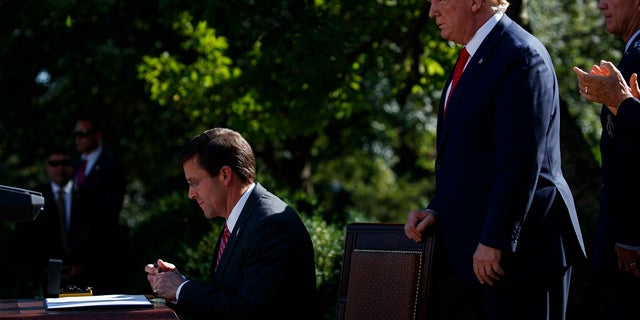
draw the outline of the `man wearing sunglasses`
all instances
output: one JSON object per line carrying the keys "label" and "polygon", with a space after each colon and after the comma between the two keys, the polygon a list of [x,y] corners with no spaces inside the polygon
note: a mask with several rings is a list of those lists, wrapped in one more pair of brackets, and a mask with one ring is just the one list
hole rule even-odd
{"label": "man wearing sunglasses", "polygon": [[114,260],[122,261],[127,258],[126,228],[121,224],[120,219],[126,188],[126,175],[124,166],[114,155],[107,151],[103,143],[103,132],[100,120],[95,114],[87,113],[79,116],[76,121],[73,134],[76,149],[80,154],[80,159],[78,163],[74,180],[74,188],[78,194],[80,210],[91,221],[91,229],[87,231],[93,249],[88,255],[92,267],[89,271],[91,281],[88,285],[92,286],[94,294],[120,292],[122,289],[116,274],[105,274],[102,267],[103,261]]}
{"label": "man wearing sunglasses", "polygon": [[44,295],[47,288],[47,270],[49,259],[62,259],[61,286],[76,285],[86,282],[84,270],[86,262],[81,251],[86,250],[86,239],[83,233],[87,222],[83,216],[78,214],[77,207],[77,199],[73,190],[73,163],[71,150],[66,148],[54,147],[48,153],[44,164],[46,173],[49,181],[35,187],[34,190],[41,192],[45,200],[45,205],[34,221],[17,224],[16,229],[17,242],[22,259],[20,270],[24,272],[25,290],[40,291],[39,295]]}

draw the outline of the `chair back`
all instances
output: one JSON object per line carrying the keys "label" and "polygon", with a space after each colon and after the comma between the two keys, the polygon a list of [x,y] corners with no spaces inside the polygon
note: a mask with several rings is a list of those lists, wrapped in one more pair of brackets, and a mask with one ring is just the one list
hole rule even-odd
{"label": "chair back", "polygon": [[432,230],[425,234],[422,242],[418,243],[405,236],[403,224],[369,223],[354,223],[347,226],[344,254],[340,281],[337,314],[338,320],[377,320],[403,320],[426,319],[431,267],[435,236]]}

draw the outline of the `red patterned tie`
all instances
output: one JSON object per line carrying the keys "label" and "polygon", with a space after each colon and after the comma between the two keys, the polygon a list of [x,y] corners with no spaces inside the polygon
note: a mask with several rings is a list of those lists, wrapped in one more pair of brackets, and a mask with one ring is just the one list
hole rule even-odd
{"label": "red patterned tie", "polygon": [[77,178],[77,182],[78,186],[81,186],[83,184],[85,176],[86,166],[86,162],[87,162],[84,158],[81,162],[79,168],[78,166]]}
{"label": "red patterned tie", "polygon": [[451,82],[449,93],[447,97],[446,103],[445,106],[445,115],[446,113],[446,109],[448,105],[449,99],[452,93],[453,92],[458,81],[470,56],[468,52],[465,47],[461,50],[459,58],[454,70],[453,78]]}
{"label": "red patterned tie", "polygon": [[228,240],[229,240],[230,234],[229,230],[226,224],[225,224],[222,238],[220,243],[219,250],[216,263],[216,271],[217,269],[217,268],[224,250]]}

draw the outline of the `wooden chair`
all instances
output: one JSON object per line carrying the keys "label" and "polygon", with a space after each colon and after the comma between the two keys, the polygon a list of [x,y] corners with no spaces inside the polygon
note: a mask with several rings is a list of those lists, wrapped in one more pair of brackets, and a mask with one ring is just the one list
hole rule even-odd
{"label": "wooden chair", "polygon": [[434,240],[433,229],[425,235],[424,241],[418,243],[406,237],[403,224],[364,223],[354,223],[347,226],[346,237],[337,308],[337,320],[362,320],[426,319]]}

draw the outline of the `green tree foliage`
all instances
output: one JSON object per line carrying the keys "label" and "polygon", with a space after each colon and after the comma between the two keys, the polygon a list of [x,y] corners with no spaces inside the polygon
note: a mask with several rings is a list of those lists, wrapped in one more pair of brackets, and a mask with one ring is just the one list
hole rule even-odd
{"label": "green tree foliage", "polygon": [[[433,107],[446,73],[444,65],[449,66],[457,48],[440,40],[432,25],[427,24],[428,7],[414,1],[388,2],[367,6],[355,3],[332,1],[302,4],[282,1],[280,9],[265,10],[267,18],[240,14],[238,20],[247,19],[244,24],[268,23],[266,27],[230,29],[225,18],[219,17],[212,2],[203,16],[214,15],[205,23],[183,14],[173,28],[185,38],[182,52],[162,52],[156,57],[147,56],[139,68],[140,76],[147,82],[152,98],[171,110],[181,110],[199,123],[222,122],[243,132],[255,143],[259,156],[272,171],[283,188],[295,190],[301,188],[310,192],[339,189],[351,194],[370,186],[381,196],[379,211],[385,212],[385,219],[400,220],[408,208],[402,205],[425,197],[414,194],[387,206],[383,198],[399,198],[403,190],[375,187],[393,185],[396,180],[405,179],[405,185],[418,184],[414,189],[424,191],[430,187],[422,177],[428,177],[433,161],[435,119]],[[338,163],[344,173],[360,171],[359,175],[338,177],[324,169],[331,162]],[[378,17],[382,24],[372,24],[356,17]],[[355,209],[373,213],[370,209],[351,205]],[[249,4],[238,10],[251,10],[254,5]],[[371,165],[366,165],[367,159],[378,159]],[[361,154],[365,163],[354,161]],[[228,34],[220,34],[219,30],[227,30]]]}
{"label": "green tree foliage", "polygon": [[601,129],[599,120],[600,106],[584,100],[579,94],[575,77],[572,67],[578,66],[585,70],[589,70],[592,65],[599,64],[601,60],[608,60],[617,63],[620,59],[624,43],[605,31],[603,14],[597,9],[598,1],[575,0],[566,2],[556,1],[529,1],[529,21],[534,33],[547,47],[553,59],[560,82],[559,83],[562,97],[567,103],[571,112],[578,120],[578,124],[592,147],[594,156],[599,160],[600,154],[597,148]]}

